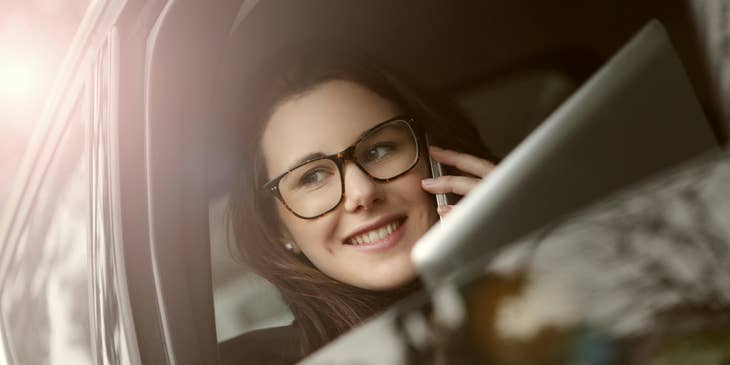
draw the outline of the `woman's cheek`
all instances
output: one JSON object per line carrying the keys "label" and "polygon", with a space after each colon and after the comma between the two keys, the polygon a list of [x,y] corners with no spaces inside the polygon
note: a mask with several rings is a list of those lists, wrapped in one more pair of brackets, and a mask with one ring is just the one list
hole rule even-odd
{"label": "woman's cheek", "polygon": [[339,214],[336,210],[316,219],[307,220],[299,218],[287,211],[284,212],[285,215],[282,219],[295,244],[297,244],[308,257],[313,253],[322,250],[329,251],[332,244],[336,243],[335,234],[339,219]]}

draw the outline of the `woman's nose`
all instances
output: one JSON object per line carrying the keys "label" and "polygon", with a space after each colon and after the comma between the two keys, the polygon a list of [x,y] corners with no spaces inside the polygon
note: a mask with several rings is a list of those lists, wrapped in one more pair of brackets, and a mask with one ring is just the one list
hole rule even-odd
{"label": "woman's nose", "polygon": [[354,212],[360,209],[369,210],[378,201],[381,199],[381,190],[377,183],[372,179],[354,163],[347,163],[344,167],[344,182],[345,190],[344,203],[346,211],[350,212]]}

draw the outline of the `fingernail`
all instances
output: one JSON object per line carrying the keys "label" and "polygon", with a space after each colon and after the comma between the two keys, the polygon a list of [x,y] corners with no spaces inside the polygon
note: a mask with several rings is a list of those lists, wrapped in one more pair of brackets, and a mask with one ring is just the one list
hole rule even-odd
{"label": "fingernail", "polygon": [[441,151],[444,149],[433,145],[431,145],[428,147],[432,150],[437,151]]}
{"label": "fingernail", "polygon": [[435,179],[431,178],[425,178],[427,179],[422,179],[421,184],[422,182],[422,186],[431,186],[435,184]]}
{"label": "fingernail", "polygon": [[437,213],[442,216],[450,212],[452,208],[451,206],[445,205],[443,206],[438,206],[437,209]]}

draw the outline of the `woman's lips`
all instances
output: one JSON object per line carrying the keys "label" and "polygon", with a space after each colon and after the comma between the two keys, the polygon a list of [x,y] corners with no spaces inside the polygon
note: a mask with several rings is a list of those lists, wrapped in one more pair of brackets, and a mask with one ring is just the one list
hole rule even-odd
{"label": "woman's lips", "polygon": [[379,227],[354,236],[346,240],[347,245],[361,251],[370,251],[386,249],[395,245],[400,241],[404,233],[404,227],[406,219],[402,218],[390,222]]}

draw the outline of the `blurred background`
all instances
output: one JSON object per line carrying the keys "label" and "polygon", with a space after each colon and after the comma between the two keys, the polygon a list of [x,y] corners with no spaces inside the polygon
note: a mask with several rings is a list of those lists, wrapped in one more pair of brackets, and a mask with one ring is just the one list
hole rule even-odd
{"label": "blurred background", "polygon": [[10,192],[15,175],[35,124],[41,117],[43,108],[50,93],[54,80],[57,76],[86,10],[91,5],[91,0],[5,0],[0,3],[0,207],[4,206]]}

